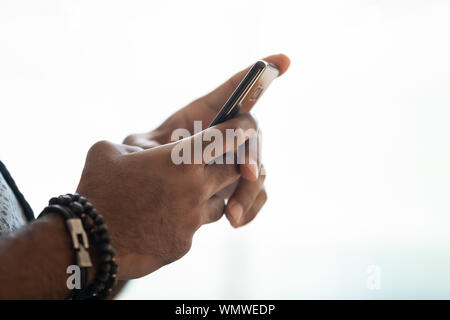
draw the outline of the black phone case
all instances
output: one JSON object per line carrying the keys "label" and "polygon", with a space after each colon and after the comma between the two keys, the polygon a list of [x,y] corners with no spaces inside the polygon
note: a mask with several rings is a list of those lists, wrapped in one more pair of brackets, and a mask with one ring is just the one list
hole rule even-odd
{"label": "black phone case", "polygon": [[[250,81],[252,81],[257,74],[267,66],[261,61],[257,61],[245,76],[221,109],[209,126],[210,127],[228,120],[235,116],[240,110],[241,105],[239,104],[236,105],[236,102],[244,91],[248,85]],[[229,112],[232,107],[235,106],[233,111]]]}

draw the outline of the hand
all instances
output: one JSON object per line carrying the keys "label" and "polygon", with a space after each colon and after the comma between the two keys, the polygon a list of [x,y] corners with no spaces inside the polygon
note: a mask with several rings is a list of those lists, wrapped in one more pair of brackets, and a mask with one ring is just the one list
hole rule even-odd
{"label": "hand", "polygon": [[[209,124],[250,68],[248,68],[236,74],[219,87],[210,93],[194,101],[187,106],[179,110],[170,117],[160,126],[156,129],[147,133],[130,135],[124,141],[125,144],[141,147],[145,149],[154,147],[163,144],[169,143],[171,138],[171,133],[178,128],[184,128],[193,133],[193,125],[194,121],[202,121],[204,126]],[[254,160],[257,164],[250,164],[247,160],[240,168],[241,179],[237,182],[220,191],[217,195],[218,196],[229,200],[225,210],[228,219],[234,227],[239,227],[249,222],[254,218],[266,201],[267,195],[263,185],[265,174],[261,175],[263,168],[259,158]],[[264,58],[265,61],[272,63],[278,67],[281,75],[288,69],[290,63],[289,58],[284,55],[280,54]],[[259,143],[261,143],[259,135]]]}
{"label": "hand", "polygon": [[[119,268],[119,279],[127,279],[141,277],[183,256],[190,248],[193,235],[201,225],[216,221],[224,214],[224,200],[215,194],[237,180],[240,176],[238,168],[235,164],[206,164],[206,160],[199,164],[173,164],[172,150],[183,145],[193,146],[199,134],[182,140],[146,150],[136,146],[118,145],[103,141],[95,144],[88,153],[84,170],[77,191],[88,198],[104,217],[112,236],[112,245],[116,249]],[[235,118],[215,126],[224,136],[227,129],[257,130],[256,121],[248,114],[241,114]],[[224,144],[222,154],[236,151],[239,146],[244,147],[248,137],[240,134],[235,145]],[[203,131],[201,135],[208,133],[212,128]],[[211,142],[203,142],[204,147]]]}

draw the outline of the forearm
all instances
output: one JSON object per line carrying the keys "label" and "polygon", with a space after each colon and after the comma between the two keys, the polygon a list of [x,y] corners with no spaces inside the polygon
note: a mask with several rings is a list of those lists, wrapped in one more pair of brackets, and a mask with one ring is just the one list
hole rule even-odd
{"label": "forearm", "polygon": [[55,214],[49,214],[44,217],[33,222],[14,233],[0,237],[0,299],[64,299],[68,297],[70,292],[66,284],[67,279],[70,275],[66,273],[67,267],[74,264],[74,252],[63,218]]}

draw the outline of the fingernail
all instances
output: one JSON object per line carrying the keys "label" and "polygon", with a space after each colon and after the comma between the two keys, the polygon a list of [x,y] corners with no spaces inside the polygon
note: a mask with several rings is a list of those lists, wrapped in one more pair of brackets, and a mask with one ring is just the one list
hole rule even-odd
{"label": "fingernail", "polygon": [[243,212],[243,208],[240,203],[236,202],[234,202],[230,207],[230,214],[236,225],[237,224],[240,222]]}

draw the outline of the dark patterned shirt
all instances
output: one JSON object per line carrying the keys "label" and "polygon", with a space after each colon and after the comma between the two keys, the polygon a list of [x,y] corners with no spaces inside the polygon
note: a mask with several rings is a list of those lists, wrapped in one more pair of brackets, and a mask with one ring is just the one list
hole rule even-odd
{"label": "dark patterned shirt", "polygon": [[16,230],[22,226],[25,225],[27,220],[21,207],[18,201],[10,187],[1,173],[0,174],[0,234],[5,233]]}
{"label": "dark patterned shirt", "polygon": [[33,219],[33,214],[31,209],[21,193],[20,192],[2,162],[0,162],[0,235],[15,231],[24,225],[29,221]]}

